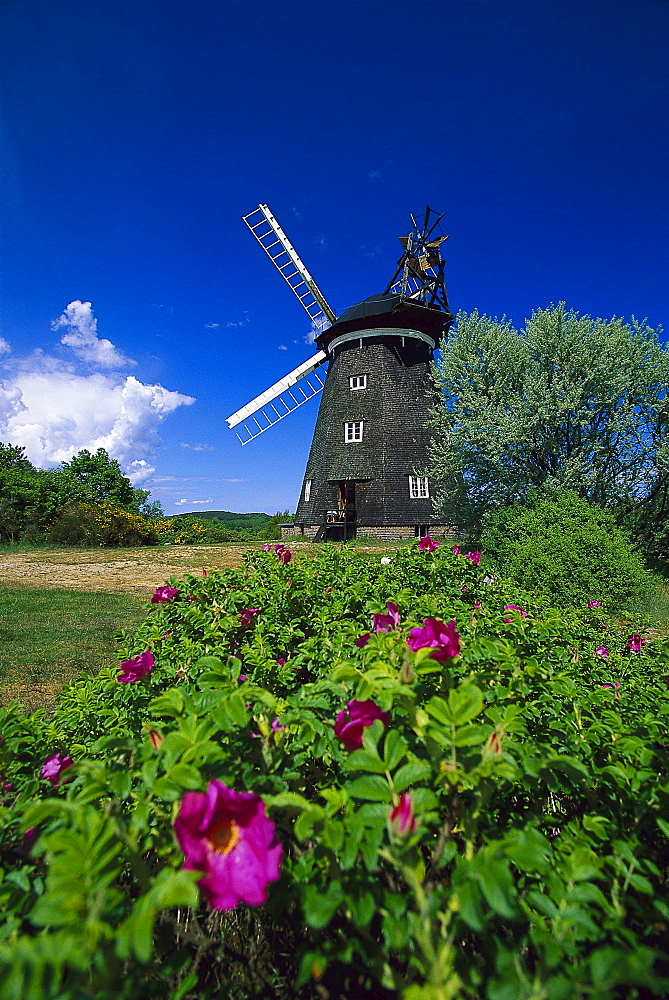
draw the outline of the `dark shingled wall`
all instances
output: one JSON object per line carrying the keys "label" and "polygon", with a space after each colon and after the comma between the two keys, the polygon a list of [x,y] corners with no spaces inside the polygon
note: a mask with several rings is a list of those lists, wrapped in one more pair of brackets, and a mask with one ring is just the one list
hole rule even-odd
{"label": "dark shingled wall", "polygon": [[[303,485],[295,519],[297,525],[323,524],[327,511],[338,507],[338,480],[356,480],[357,527],[381,525],[408,526],[429,524],[434,517],[430,499],[410,499],[408,476],[425,468],[427,463],[429,405],[434,388],[429,372],[432,350],[425,342],[406,336],[403,341],[400,329],[388,329],[387,334],[348,341],[336,347],[330,362],[304,479],[312,481],[310,500],[305,502]],[[364,421],[363,442],[345,443],[344,426],[346,421]],[[350,390],[350,375],[367,375],[367,389]]]}

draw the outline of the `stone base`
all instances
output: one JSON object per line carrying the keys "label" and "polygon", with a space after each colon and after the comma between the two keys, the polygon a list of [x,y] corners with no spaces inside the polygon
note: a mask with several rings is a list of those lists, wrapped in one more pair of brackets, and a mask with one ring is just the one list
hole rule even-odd
{"label": "stone base", "polygon": [[[394,541],[418,537],[414,525],[401,526],[393,525],[366,526],[357,526],[356,533],[356,538],[373,538],[381,540]],[[322,525],[280,524],[282,538],[294,537],[300,535],[307,539],[314,540]],[[458,537],[458,531],[451,526],[441,525],[428,525],[428,534],[434,538],[454,539]]]}

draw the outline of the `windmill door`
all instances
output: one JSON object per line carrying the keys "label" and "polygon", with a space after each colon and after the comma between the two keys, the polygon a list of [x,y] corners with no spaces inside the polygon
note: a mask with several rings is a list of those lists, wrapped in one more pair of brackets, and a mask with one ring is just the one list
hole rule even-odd
{"label": "windmill door", "polygon": [[337,484],[338,490],[338,508],[335,517],[327,525],[325,534],[326,540],[335,541],[344,541],[356,537],[356,481],[341,481]]}

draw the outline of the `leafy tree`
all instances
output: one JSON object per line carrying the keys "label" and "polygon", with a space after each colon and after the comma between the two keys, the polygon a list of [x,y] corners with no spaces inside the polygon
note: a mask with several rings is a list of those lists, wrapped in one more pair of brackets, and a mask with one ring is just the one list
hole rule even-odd
{"label": "leafy tree", "polygon": [[123,507],[136,513],[149,496],[149,491],[135,489],[130,481],[121,471],[118,461],[111,458],[104,448],[98,448],[94,455],[86,449],[82,449],[68,462],[62,462],[61,470],[68,473],[90,488],[92,503],[108,503]]}
{"label": "leafy tree", "polygon": [[287,510],[276,512],[269,520],[263,528],[257,533],[256,537],[260,539],[277,539],[281,537],[280,525],[286,523],[292,523],[294,515]]}
{"label": "leafy tree", "polygon": [[531,503],[498,508],[484,515],[481,545],[495,569],[538,597],[547,599],[556,606],[586,607],[590,600],[597,600],[609,610],[638,610],[654,588],[652,577],[644,567],[642,558],[630,545],[629,538],[616,526],[613,514],[589,503],[573,491],[549,490],[528,499]]}
{"label": "leafy tree", "polygon": [[644,323],[596,319],[568,310],[564,303],[534,312],[520,332],[506,319],[500,321],[475,312],[458,314],[457,331],[447,339],[435,374],[445,402],[436,410],[430,472],[440,513],[462,527],[478,523],[485,510],[523,500],[531,489],[550,482],[575,491],[586,499],[603,506],[620,505],[628,509],[649,505],[667,489],[669,468],[668,418],[669,354],[658,342],[656,332]]}
{"label": "leafy tree", "polygon": [[28,463],[27,467],[17,463],[0,469],[0,540],[15,542],[28,526],[34,527],[42,522],[42,493],[39,472]]}
{"label": "leafy tree", "polygon": [[18,468],[26,470],[35,470],[27,457],[23,446],[15,446],[10,443],[6,444],[0,442],[0,470],[14,469]]}

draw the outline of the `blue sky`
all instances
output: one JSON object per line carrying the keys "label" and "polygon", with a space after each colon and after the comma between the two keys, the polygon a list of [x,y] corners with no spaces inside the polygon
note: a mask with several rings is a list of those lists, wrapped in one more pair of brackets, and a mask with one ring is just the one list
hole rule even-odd
{"label": "blue sky", "polygon": [[386,286],[400,251],[397,239],[427,202],[445,215],[447,280],[452,310],[478,310],[521,322],[534,309],[562,299],[579,312],[642,318],[667,327],[669,4],[666,0],[400,0],[215,0],[58,0],[7,0],[0,8],[1,117],[0,440],[25,445],[35,464],[52,465],[82,447],[105,446],[169,514],[206,508],[242,511],[295,509],[317,410],[315,400],[242,449],[224,418],[310,356],[309,320],[239,219],[260,202],[269,204],[337,313]]}

